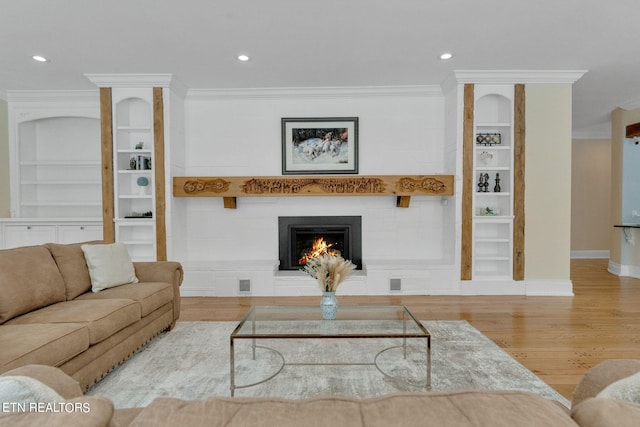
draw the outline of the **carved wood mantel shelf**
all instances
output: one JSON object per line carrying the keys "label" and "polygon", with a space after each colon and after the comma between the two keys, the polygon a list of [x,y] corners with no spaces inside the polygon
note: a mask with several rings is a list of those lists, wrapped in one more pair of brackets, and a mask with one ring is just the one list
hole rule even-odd
{"label": "carved wood mantel shelf", "polygon": [[389,175],[363,176],[359,175],[347,176],[308,176],[236,177],[173,177],[173,193],[175,197],[223,197],[225,208],[236,209],[236,197],[287,196],[377,196],[392,195],[397,197],[396,207],[409,207],[411,196],[453,196],[454,175]]}

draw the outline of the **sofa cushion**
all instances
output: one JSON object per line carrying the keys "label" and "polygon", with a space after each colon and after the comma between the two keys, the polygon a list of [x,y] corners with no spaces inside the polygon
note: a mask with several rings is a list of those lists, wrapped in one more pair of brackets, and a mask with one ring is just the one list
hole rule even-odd
{"label": "sofa cushion", "polygon": [[[67,300],[71,300],[82,294],[91,290],[91,279],[85,258],[84,253],[81,248],[82,243],[70,244],[60,244],[51,243],[44,245],[50,250],[64,280]],[[100,243],[96,241],[87,243]]]}
{"label": "sofa cushion", "polygon": [[12,318],[66,299],[64,281],[52,256],[48,249],[43,246],[33,246],[12,249],[0,250],[0,311],[0,325]]}
{"label": "sofa cushion", "polygon": [[173,297],[173,289],[172,284],[161,282],[143,282],[145,283],[128,284],[104,290],[98,293],[86,293],[78,297],[77,300],[94,300],[118,298],[130,299],[140,303],[142,317],[146,316],[158,308],[172,301]]}
{"label": "sofa cushion", "polygon": [[640,405],[628,402],[613,399],[597,398],[589,398],[584,400],[571,410],[571,414],[573,419],[582,427],[637,427],[640,423]]}
{"label": "sofa cushion", "polygon": [[105,289],[125,284],[138,282],[133,264],[124,243],[114,243],[112,244],[96,244],[92,245],[86,244],[81,245],[82,250],[89,270],[93,292],[98,292]]}
{"label": "sofa cushion", "polygon": [[90,345],[98,343],[135,322],[141,318],[140,304],[132,300],[126,299],[105,299],[101,300],[77,300],[61,302],[29,313],[13,319],[6,324],[15,325],[22,324],[79,323],[88,326]]}
{"label": "sofa cushion", "polygon": [[215,398],[198,401],[187,401],[169,398],[157,398],[142,411],[131,425],[138,427],[149,427],[187,425],[192,426],[285,426],[353,426],[384,427],[400,425],[408,425],[442,427],[488,426],[497,427],[542,427],[559,426],[576,427],[577,425],[560,406],[552,401],[530,393],[510,391],[458,391],[456,392],[398,394],[369,399],[361,399],[342,397],[327,397],[304,400],[289,400],[273,398]]}
{"label": "sofa cushion", "polygon": [[59,324],[46,324],[4,325],[0,326],[0,341],[2,345],[2,351],[0,351],[0,371],[5,371],[29,364],[41,364],[53,366],[58,366],[89,348],[89,332],[87,327],[81,324],[71,323],[61,323]]}

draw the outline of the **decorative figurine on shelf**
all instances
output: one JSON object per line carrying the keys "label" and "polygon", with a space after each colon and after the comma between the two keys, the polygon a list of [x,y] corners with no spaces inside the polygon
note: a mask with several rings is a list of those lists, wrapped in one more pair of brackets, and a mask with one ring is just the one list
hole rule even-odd
{"label": "decorative figurine on shelf", "polygon": [[483,192],[484,190],[484,175],[485,174],[481,173],[480,174],[477,186],[478,186],[478,192]]}
{"label": "decorative figurine on shelf", "polygon": [[489,177],[488,173],[480,173],[478,184],[478,192],[488,192],[489,182]]}
{"label": "decorative figurine on shelf", "polygon": [[495,184],[494,188],[494,192],[498,193],[501,192],[500,181],[499,173],[496,173]]}
{"label": "decorative figurine on shelf", "polygon": [[491,146],[501,144],[501,133],[478,133],[476,136],[476,142],[478,145]]}
{"label": "decorative figurine on shelf", "polygon": [[481,163],[485,166],[489,166],[493,158],[493,156],[490,152],[486,151],[482,151],[479,156]]}
{"label": "decorative figurine on shelf", "polygon": [[135,145],[135,149],[138,150],[140,150],[144,148],[144,142],[142,141],[140,142],[139,142]]}
{"label": "decorative figurine on shelf", "polygon": [[139,188],[140,195],[146,195],[146,188],[149,184],[149,179],[146,177],[139,177],[136,182]]}

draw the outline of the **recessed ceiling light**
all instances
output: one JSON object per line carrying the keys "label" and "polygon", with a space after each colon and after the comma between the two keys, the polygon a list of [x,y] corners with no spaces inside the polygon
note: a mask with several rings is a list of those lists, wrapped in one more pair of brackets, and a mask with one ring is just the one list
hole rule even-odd
{"label": "recessed ceiling light", "polygon": [[32,56],[32,59],[39,62],[48,62],[50,61],[46,58],[40,55],[36,55]]}
{"label": "recessed ceiling light", "polygon": [[250,57],[248,55],[242,54],[237,57],[237,59],[240,61],[245,62],[250,60]]}
{"label": "recessed ceiling light", "polygon": [[451,53],[447,52],[444,53],[440,55],[440,59],[445,60],[451,59],[454,56]]}

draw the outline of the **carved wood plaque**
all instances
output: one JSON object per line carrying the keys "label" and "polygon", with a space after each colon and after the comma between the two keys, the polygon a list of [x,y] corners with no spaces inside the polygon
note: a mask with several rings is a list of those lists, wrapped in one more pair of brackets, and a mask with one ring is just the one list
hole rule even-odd
{"label": "carved wood plaque", "polygon": [[454,175],[417,175],[391,176],[387,175],[373,176],[314,176],[282,176],[250,177],[174,177],[174,197],[225,197],[225,206],[230,207],[236,204],[231,199],[236,197],[275,196],[368,196],[392,195],[403,198],[397,206],[408,207],[411,196],[424,195],[453,196]]}

